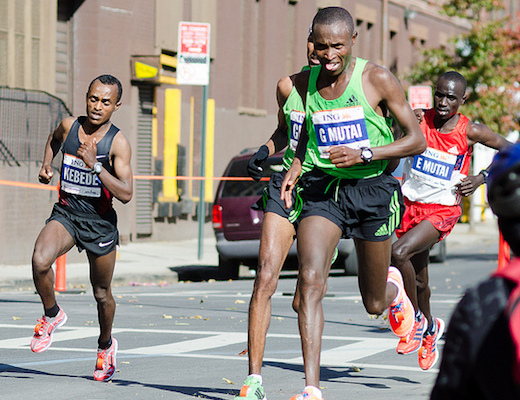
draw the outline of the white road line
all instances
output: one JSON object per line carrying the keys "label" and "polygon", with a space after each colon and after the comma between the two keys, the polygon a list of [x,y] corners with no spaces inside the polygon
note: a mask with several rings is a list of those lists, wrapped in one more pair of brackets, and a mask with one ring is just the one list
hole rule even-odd
{"label": "white road line", "polygon": [[120,351],[121,353],[130,354],[162,354],[166,355],[173,354],[177,355],[194,351],[203,351],[235,344],[242,343],[247,340],[247,335],[244,333],[227,333],[224,334],[208,336],[207,338],[202,338],[191,340],[186,340],[179,342],[155,346],[149,346]]}
{"label": "white road line", "polygon": [[[241,343],[247,344],[247,332],[229,332],[170,329],[158,329],[114,328],[114,334],[129,332],[145,334],[149,333],[169,335],[175,334],[190,335],[197,335],[196,339],[167,343],[155,346],[138,347],[129,349],[120,349],[118,353],[123,357],[169,356],[208,359],[227,359],[247,362],[247,356],[216,354],[202,354],[203,350],[211,350]],[[356,364],[355,361],[362,359],[384,352],[395,349],[397,338],[373,338],[350,336],[338,336],[324,335],[323,341],[331,340],[348,343],[321,352],[321,365],[328,367],[351,368],[355,367],[407,371],[419,371],[419,367],[377,364]],[[94,353],[93,349],[54,346],[59,342],[84,339],[98,336],[100,329],[96,327],[74,326],[61,327],[53,336],[53,345],[49,351],[88,353]],[[30,336],[0,340],[0,349],[19,349],[28,350],[30,342]],[[265,358],[264,361],[279,362],[302,365],[302,356],[294,358]],[[268,337],[292,339],[299,342],[299,334],[268,334]],[[0,328],[9,329],[31,329],[33,325],[0,324]],[[433,369],[427,372],[439,372]],[[201,338],[201,334],[207,336]]]}

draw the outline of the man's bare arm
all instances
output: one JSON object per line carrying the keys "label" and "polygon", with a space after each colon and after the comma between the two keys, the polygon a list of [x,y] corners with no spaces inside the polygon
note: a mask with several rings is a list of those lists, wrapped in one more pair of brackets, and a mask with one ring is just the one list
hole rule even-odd
{"label": "man's bare arm", "polygon": [[75,119],[72,116],[64,119],[52,133],[48,137],[44,151],[44,154],[42,166],[39,172],[38,178],[41,183],[48,184],[52,180],[53,174],[51,164],[54,158],[60,149],[62,144],[66,138]]}

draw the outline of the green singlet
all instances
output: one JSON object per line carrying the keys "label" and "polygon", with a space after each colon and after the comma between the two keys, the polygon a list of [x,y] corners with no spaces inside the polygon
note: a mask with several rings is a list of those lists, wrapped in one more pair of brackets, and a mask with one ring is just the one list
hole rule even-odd
{"label": "green singlet", "polygon": [[319,93],[316,86],[321,67],[321,65],[311,69],[307,98],[307,123],[309,138],[307,154],[311,157],[312,163],[330,175],[347,179],[360,179],[369,178],[381,175],[388,164],[388,160],[375,160],[366,166],[360,163],[347,168],[339,168],[330,162],[329,155],[325,151],[329,146],[344,145],[356,149],[363,147],[378,147],[392,143],[394,139],[390,126],[392,120],[378,115],[370,105],[365,97],[362,85],[362,74],[367,61],[356,57],[356,63],[350,80],[344,92],[339,98],[332,100],[326,100]]}
{"label": "green singlet", "polygon": [[[291,92],[284,105],[283,106],[283,110],[288,128],[288,145],[283,157],[283,165],[286,171],[289,169],[294,157],[296,148],[300,135],[302,126],[305,116],[303,102],[299,93],[293,85]],[[307,152],[303,163],[302,164],[302,174],[309,171],[313,168],[308,152]]]}

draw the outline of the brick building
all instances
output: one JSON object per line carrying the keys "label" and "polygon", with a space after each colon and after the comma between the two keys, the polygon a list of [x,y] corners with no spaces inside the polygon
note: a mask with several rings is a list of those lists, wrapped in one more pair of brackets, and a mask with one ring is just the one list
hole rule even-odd
{"label": "brick building", "polygon": [[[229,159],[246,147],[257,147],[267,139],[275,128],[277,108],[275,90],[278,78],[298,71],[306,62],[306,40],[310,22],[319,8],[333,5],[346,7],[353,15],[359,35],[354,48],[354,54],[386,66],[398,76],[419,60],[421,48],[447,45],[449,37],[469,29],[469,22],[440,15],[438,8],[439,0],[143,0],[0,0],[0,85],[10,93],[0,98],[0,180],[36,183],[44,145],[50,131],[68,111],[75,116],[84,114],[86,88],[94,77],[107,72],[116,76],[124,83],[123,104],[113,117],[113,122],[128,136],[133,148],[132,164],[135,175],[198,176],[200,169],[202,86],[176,85],[178,22],[183,21],[211,23],[210,73],[205,176],[221,176]],[[134,199],[124,207],[116,203],[122,240],[173,240],[197,237],[196,213],[199,191],[198,181],[151,180],[140,179],[135,181]],[[0,263],[28,263],[36,235],[43,225],[57,196],[55,191],[0,185],[0,196],[3,206],[0,212]],[[35,122],[27,123],[35,114],[28,107],[40,107],[38,113],[47,112],[45,100],[26,100],[35,94],[48,97],[49,104],[59,103],[61,108],[43,123],[42,115]],[[135,79],[135,60],[157,69],[157,75],[150,79]],[[211,201],[216,184],[210,180],[205,187],[207,203]],[[17,148],[23,130],[26,144]],[[18,246],[11,246],[8,239],[14,237]],[[204,234],[211,235],[211,227],[207,225]]]}

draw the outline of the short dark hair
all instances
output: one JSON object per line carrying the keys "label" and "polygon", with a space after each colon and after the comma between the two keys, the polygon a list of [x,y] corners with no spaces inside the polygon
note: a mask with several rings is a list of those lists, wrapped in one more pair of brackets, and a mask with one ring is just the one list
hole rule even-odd
{"label": "short dark hair", "polygon": [[354,34],[354,24],[353,19],[350,13],[345,9],[341,7],[325,7],[327,8],[320,9],[313,19],[312,28],[314,31],[314,26],[318,24],[327,25],[331,25],[336,23],[341,22],[345,23],[347,27],[351,34]]}
{"label": "short dark hair", "polygon": [[447,80],[461,83],[465,93],[467,86],[467,82],[463,75],[455,71],[448,71],[444,73],[439,77],[439,81],[442,78]]}
{"label": "short dark hair", "polygon": [[109,85],[117,85],[118,90],[117,93],[117,98],[116,102],[119,103],[122,97],[123,90],[121,82],[114,76],[109,74],[104,74],[99,76],[92,80],[88,88],[87,93],[91,91],[90,90],[93,84],[96,80],[99,80],[102,84]]}

